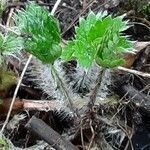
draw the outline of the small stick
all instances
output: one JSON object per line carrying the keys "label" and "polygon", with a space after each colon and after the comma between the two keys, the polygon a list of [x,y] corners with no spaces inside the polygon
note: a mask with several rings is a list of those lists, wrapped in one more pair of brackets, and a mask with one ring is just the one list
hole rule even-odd
{"label": "small stick", "polygon": [[12,16],[14,12],[14,8],[12,8],[11,7],[10,12],[7,19],[6,26],[7,27],[9,27],[10,21]]}
{"label": "small stick", "polygon": [[[46,111],[47,112],[52,110],[53,111],[57,111],[61,110],[62,106],[61,102],[58,100],[34,100],[20,99],[16,99],[14,103],[12,109],[12,113],[11,111],[12,115],[13,115],[19,112],[23,112],[21,111],[26,110],[32,111],[30,110]],[[2,99],[2,103],[0,107],[0,117],[1,115],[5,115],[7,114],[10,107],[11,101],[11,99]]]}
{"label": "small stick", "polygon": [[89,145],[88,150],[90,150],[92,146],[95,136],[95,134],[92,124],[92,120],[90,120],[90,126],[92,134],[91,140]]}
{"label": "small stick", "polygon": [[119,66],[118,69],[122,71],[124,71],[137,75],[141,76],[145,78],[150,78],[150,74],[149,73],[141,72],[136,70],[128,69],[124,67]]}
{"label": "small stick", "polygon": [[74,146],[71,142],[67,141],[63,138],[62,138],[60,134],[59,134],[55,131],[49,126],[46,123],[39,119],[34,116],[29,120],[29,121],[26,126],[26,128],[27,128],[35,133],[42,139],[49,144],[54,148],[58,150],[79,150],[78,148]]}
{"label": "small stick", "polygon": [[55,15],[54,14],[59,5],[61,1],[62,0],[57,0],[51,12],[51,15]]}
{"label": "small stick", "polygon": [[13,33],[18,36],[20,36],[20,33],[17,32],[13,30],[12,29],[5,26],[0,23],[0,27],[4,29],[6,31],[12,32]]}
{"label": "small stick", "polygon": [[24,105],[23,104],[23,109],[30,110],[47,111],[54,110],[60,110],[61,108],[61,104],[59,100],[26,100],[24,99],[22,100]]}
{"label": "small stick", "polygon": [[146,23],[149,27],[150,25],[150,20],[149,22],[146,18],[142,18],[133,16],[128,16],[128,18],[135,19],[137,19],[143,22],[144,23]]}
{"label": "small stick", "polygon": [[80,130],[81,136],[81,141],[83,150],[85,150],[85,147],[83,134],[83,119],[81,119],[81,126]]}

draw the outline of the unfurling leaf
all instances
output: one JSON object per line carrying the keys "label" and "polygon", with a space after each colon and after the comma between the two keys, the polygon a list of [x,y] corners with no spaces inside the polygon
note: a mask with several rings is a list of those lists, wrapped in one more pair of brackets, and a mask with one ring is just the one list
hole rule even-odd
{"label": "unfurling leaf", "polygon": [[24,36],[24,34],[28,37],[24,42],[25,48],[28,52],[32,54],[42,61],[44,63],[53,63],[61,54],[61,47],[59,46],[60,42],[60,30],[57,22],[55,18],[49,14],[49,12],[43,8],[33,3],[30,3],[26,8],[25,10],[18,11],[18,14],[16,14],[15,19],[16,24],[20,31]]}

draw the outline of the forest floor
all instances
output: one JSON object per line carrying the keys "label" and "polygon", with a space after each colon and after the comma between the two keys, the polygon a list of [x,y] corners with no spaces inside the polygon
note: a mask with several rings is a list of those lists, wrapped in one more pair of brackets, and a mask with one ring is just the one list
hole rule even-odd
{"label": "forest floor", "polygon": [[[33,149],[38,150],[43,149],[52,149],[53,146],[56,150],[67,148],[61,148],[61,143],[63,146],[68,145],[68,150],[75,149],[84,149],[118,150],[150,150],[150,2],[145,0],[119,0],[90,0],[62,0],[55,13],[55,16],[58,20],[60,24],[62,36],[64,43],[74,37],[75,30],[75,26],[78,25],[80,17],[86,17],[89,11],[97,13],[101,11],[107,11],[109,15],[116,16],[126,14],[125,18],[133,25],[130,28],[126,30],[124,34],[128,36],[135,44],[136,53],[124,56],[126,61],[125,65],[116,70],[112,74],[113,82],[108,86],[109,92],[108,97],[100,104],[94,105],[92,114],[85,113],[85,116],[79,121],[82,122],[86,121],[89,123],[78,123],[78,121],[64,110],[51,110],[50,106],[57,108],[57,103],[54,101],[48,101],[46,96],[41,89],[37,87],[32,78],[36,78],[36,74],[31,76],[31,72],[36,64],[34,61],[30,64],[24,76],[18,92],[17,97],[13,106],[11,115],[8,123],[4,130],[4,134],[5,140],[8,145],[12,145],[13,149]],[[24,54],[19,61],[15,58],[7,58],[5,66],[0,68],[0,119],[0,127],[2,128],[3,124],[5,121],[18,80],[25,65],[27,60],[28,54]],[[13,1],[8,1],[8,2],[2,13],[1,23],[7,27],[13,25],[11,18],[16,9],[24,8],[27,3],[27,0]],[[56,2],[52,0],[35,0],[39,5],[51,11]],[[64,64],[64,65],[69,73],[74,71],[77,67],[75,60]],[[9,149],[9,146],[0,140],[0,149]],[[77,91],[81,94],[83,89]],[[51,143],[50,147],[47,143]]]}

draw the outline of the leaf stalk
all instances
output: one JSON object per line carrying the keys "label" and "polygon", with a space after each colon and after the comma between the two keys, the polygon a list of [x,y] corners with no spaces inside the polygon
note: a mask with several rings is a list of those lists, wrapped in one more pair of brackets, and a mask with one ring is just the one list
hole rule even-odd
{"label": "leaf stalk", "polygon": [[106,68],[102,68],[102,69],[99,73],[96,80],[96,84],[90,96],[90,98],[89,102],[87,106],[88,106],[88,108],[92,109],[93,105],[94,106],[96,99],[96,98],[99,88],[101,85],[103,77],[106,71]]}
{"label": "leaf stalk", "polygon": [[64,95],[66,100],[68,100],[67,105],[69,105],[69,107],[72,111],[73,112],[76,114],[77,117],[77,114],[74,109],[72,99],[70,96],[68,89],[66,89],[65,84],[61,78],[60,77],[58,72],[52,64],[49,65],[49,66],[51,70],[52,76],[54,80],[54,82],[55,80],[57,84],[57,88],[61,89],[60,90]]}

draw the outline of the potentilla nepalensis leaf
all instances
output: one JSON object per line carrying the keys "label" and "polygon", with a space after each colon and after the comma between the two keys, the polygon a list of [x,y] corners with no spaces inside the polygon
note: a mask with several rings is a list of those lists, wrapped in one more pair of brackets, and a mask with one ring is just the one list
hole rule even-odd
{"label": "potentilla nepalensis leaf", "polygon": [[65,48],[62,54],[62,58],[66,61],[70,60],[72,57],[76,57],[76,58],[81,66],[88,67],[92,65],[94,55],[96,51],[95,47],[92,48],[90,41],[88,41],[88,34],[92,27],[93,26],[94,26],[98,19],[98,15],[97,17],[93,12],[90,12],[86,19],[80,18],[79,23],[79,27],[76,27],[75,31],[76,33],[75,38],[76,39],[72,41],[68,43],[68,44]]}
{"label": "potentilla nepalensis leaf", "polygon": [[21,10],[16,14],[15,19],[16,24],[22,34],[27,36],[27,37],[24,42],[25,48],[28,52],[32,54],[38,58],[44,63],[53,63],[61,54],[61,47],[59,46],[60,42],[60,30],[57,22],[55,18],[49,14],[49,12],[43,8],[33,3],[29,3],[26,8],[25,10]]}
{"label": "potentilla nepalensis leaf", "polygon": [[75,50],[74,47],[75,49],[74,41],[69,41],[67,46],[65,48],[65,52],[64,50],[61,57],[65,60],[67,61],[71,59],[73,54]]}
{"label": "potentilla nepalensis leaf", "polygon": [[111,68],[116,67],[123,64],[124,60],[120,57],[123,53],[132,51],[132,46],[131,42],[124,36],[120,33],[128,28],[127,22],[123,20],[123,16],[121,16],[114,18],[111,15],[106,17],[102,17],[102,15],[99,17],[92,12],[90,12],[86,19],[80,19],[79,23],[79,27],[76,27],[76,32],[75,39],[66,46],[63,51],[62,58],[66,61],[70,60],[73,57],[75,57],[80,65],[85,68],[90,68],[93,62],[96,61],[96,63],[105,68]]}

